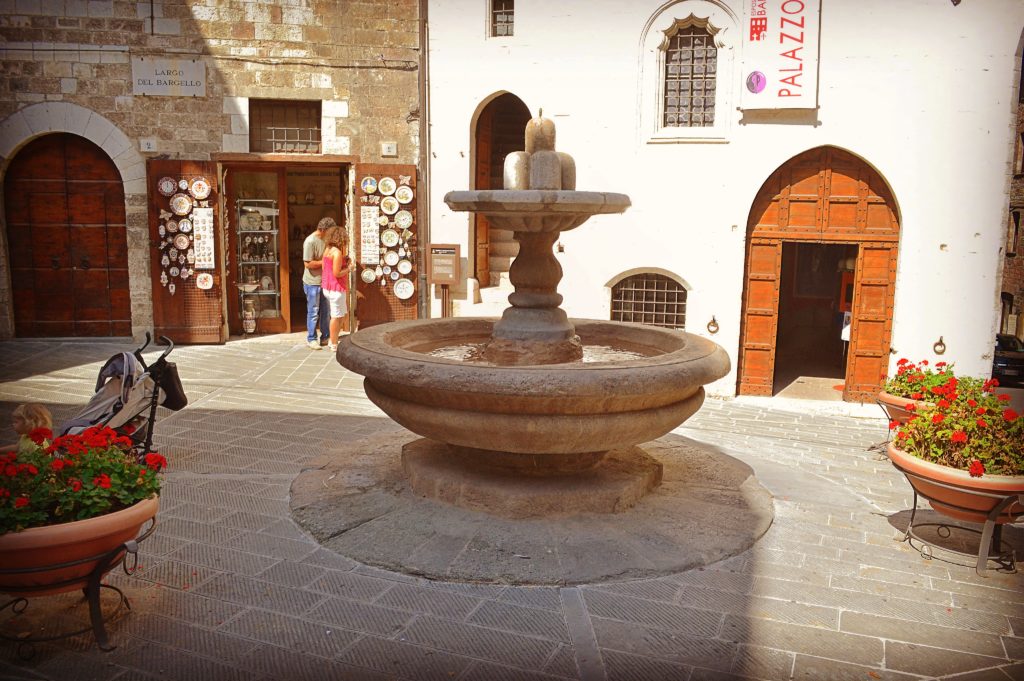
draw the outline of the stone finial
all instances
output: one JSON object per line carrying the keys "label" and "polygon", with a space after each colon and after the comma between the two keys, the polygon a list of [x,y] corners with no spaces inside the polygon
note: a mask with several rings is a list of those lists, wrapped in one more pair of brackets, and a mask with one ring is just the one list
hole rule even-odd
{"label": "stone finial", "polygon": [[553,121],[543,117],[541,108],[537,117],[528,120],[525,131],[525,151],[513,152],[506,157],[504,167],[504,189],[509,190],[575,190],[575,165],[571,156],[567,153],[555,151],[555,126]]}

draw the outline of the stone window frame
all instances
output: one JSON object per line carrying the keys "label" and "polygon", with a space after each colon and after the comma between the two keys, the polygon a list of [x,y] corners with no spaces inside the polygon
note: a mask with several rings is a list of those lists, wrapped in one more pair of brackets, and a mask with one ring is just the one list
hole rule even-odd
{"label": "stone window frame", "polygon": [[[733,76],[738,68],[738,27],[740,23],[735,14],[727,7],[715,0],[679,0],[662,7],[647,23],[641,41],[640,122],[643,142],[651,143],[728,143],[737,95]],[[665,79],[665,55],[671,39],[680,29],[698,25],[708,30],[718,51],[715,111],[714,126],[688,127],[664,125]]]}
{"label": "stone window frame", "polygon": [[1009,211],[1009,216],[1007,228],[1006,253],[1006,257],[1016,257],[1020,243],[1022,227],[1022,220],[1024,220],[1024,207],[1011,207]]}

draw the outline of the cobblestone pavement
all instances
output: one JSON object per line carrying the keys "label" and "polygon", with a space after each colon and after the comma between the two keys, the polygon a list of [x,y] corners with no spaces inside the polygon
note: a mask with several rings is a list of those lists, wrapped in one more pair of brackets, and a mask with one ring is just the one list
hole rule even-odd
{"label": "cobblestone pavement", "polygon": [[[182,412],[161,415],[157,443],[170,460],[156,533],[140,547],[142,568],[132,578],[112,572],[109,579],[130,595],[133,610],[108,625],[116,649],[104,654],[85,636],[38,646],[31,660],[20,660],[16,646],[0,642],[0,678],[139,681],[145,679],[388,679],[482,681],[561,679],[603,680],[856,679],[1024,679],[1024,578],[926,560],[898,539],[911,503],[908,484],[868,446],[886,438],[883,421],[785,410],[760,402],[712,400],[677,433],[719,448],[749,464],[776,498],[776,522],[752,550],[707,568],[648,580],[556,588],[433,582],[367,567],[318,547],[288,516],[289,484],[305,464],[342,441],[400,429],[364,398],[360,378],[342,369],[331,356],[279,338],[232,341],[223,346],[181,347],[173,352],[192,403]],[[71,415],[91,396],[98,367],[111,353],[131,348],[109,343],[1,342],[0,397],[5,415],[20,401],[50,404],[58,422]],[[34,599],[27,610],[49,619],[81,616],[80,599],[69,595]],[[1013,527],[1005,535],[1020,548],[1022,532]],[[5,417],[0,442],[14,439]]]}

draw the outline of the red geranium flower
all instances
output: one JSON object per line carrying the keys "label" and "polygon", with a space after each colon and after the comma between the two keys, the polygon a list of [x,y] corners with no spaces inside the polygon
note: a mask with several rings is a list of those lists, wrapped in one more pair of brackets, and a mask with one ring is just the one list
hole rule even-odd
{"label": "red geranium flower", "polygon": [[962,430],[957,430],[952,433],[951,437],[951,441],[955,443],[963,443],[967,441],[967,437],[966,433]]}
{"label": "red geranium flower", "polygon": [[16,498],[14,502],[14,508],[22,508],[26,506],[30,503],[28,498],[24,496],[19,496],[21,497]]}
{"label": "red geranium flower", "polygon": [[914,392],[916,393],[912,393],[911,398],[912,399],[916,400],[920,400],[923,398],[923,394],[919,392]]}
{"label": "red geranium flower", "polygon": [[148,468],[157,471],[161,470],[166,467],[167,463],[165,457],[155,452],[145,455],[145,462]]}
{"label": "red geranium flower", "polygon": [[69,485],[73,492],[77,492],[81,490],[82,484],[80,480],[76,479],[69,479]]}
{"label": "red geranium flower", "polygon": [[1011,408],[1008,408],[1003,411],[1003,418],[1008,422],[1012,422],[1018,418],[1019,414]]}
{"label": "red geranium flower", "polygon": [[976,424],[980,427],[984,428],[988,425],[986,421],[983,419],[980,419],[980,418],[976,420]]}
{"label": "red geranium flower", "polygon": [[111,486],[111,482],[110,477],[105,473],[103,473],[93,479],[93,485],[100,488],[109,489]]}
{"label": "red geranium flower", "polygon": [[1010,396],[1007,394],[1000,394],[997,396],[997,400],[1007,402],[1011,400]]}
{"label": "red geranium flower", "polygon": [[65,465],[65,461],[59,458],[55,458],[51,463],[51,469],[54,471],[59,471],[63,469]]}
{"label": "red geranium flower", "polygon": [[984,466],[980,460],[975,459],[971,463],[969,469],[969,473],[971,477],[980,477],[984,474],[985,470]]}
{"label": "red geranium flower", "polygon": [[932,422],[933,424],[937,424],[941,423],[945,418],[945,415],[941,413],[936,413],[932,418]]}
{"label": "red geranium flower", "polygon": [[44,440],[53,440],[53,432],[48,428],[40,427],[32,430],[28,435],[29,439],[38,445],[42,444]]}

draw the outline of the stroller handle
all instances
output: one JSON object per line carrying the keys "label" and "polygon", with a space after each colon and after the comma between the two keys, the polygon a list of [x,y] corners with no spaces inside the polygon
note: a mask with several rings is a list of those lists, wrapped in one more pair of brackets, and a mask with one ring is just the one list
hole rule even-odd
{"label": "stroller handle", "polygon": [[[166,349],[160,355],[159,359],[163,359],[171,353],[174,347],[173,341],[169,338],[165,336],[161,335],[158,340],[159,345],[166,346]],[[149,335],[147,331],[147,337]]]}

